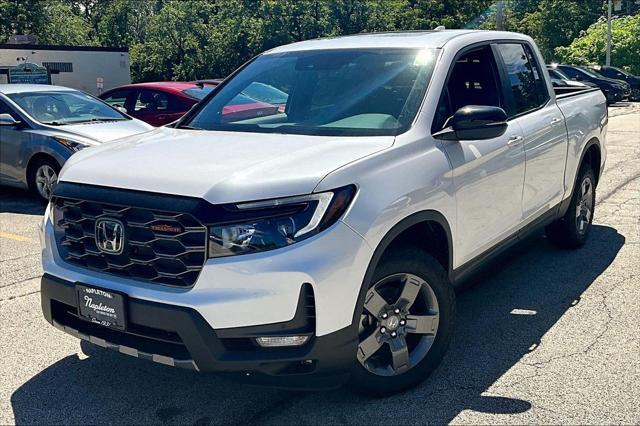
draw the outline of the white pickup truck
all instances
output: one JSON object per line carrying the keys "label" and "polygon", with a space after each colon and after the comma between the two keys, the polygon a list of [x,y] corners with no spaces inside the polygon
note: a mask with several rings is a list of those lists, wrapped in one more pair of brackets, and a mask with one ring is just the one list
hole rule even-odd
{"label": "white pickup truck", "polygon": [[[544,227],[551,242],[573,249],[586,241],[593,217],[595,192],[605,160],[605,140],[608,118],[605,97],[597,88],[556,95],[536,44],[527,36],[506,32],[438,30],[421,32],[368,34],[307,41],[279,47],[261,54],[235,72],[175,125],[73,154],[64,167],[43,223],[42,309],[47,320],[56,327],[99,346],[167,365],[240,377],[252,383],[291,387],[333,387],[349,381],[356,389],[373,394],[391,394],[419,383],[441,362],[455,328],[455,290],[473,271],[535,230]],[[252,100],[242,90],[257,83],[265,93]],[[228,114],[242,104],[243,116]],[[264,102],[274,105],[265,115]]]}

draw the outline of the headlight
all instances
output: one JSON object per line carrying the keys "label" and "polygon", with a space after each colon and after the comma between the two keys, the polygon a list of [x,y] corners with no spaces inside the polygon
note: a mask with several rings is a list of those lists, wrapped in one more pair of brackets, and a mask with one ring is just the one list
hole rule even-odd
{"label": "headlight", "polygon": [[86,147],[89,146],[81,142],[76,141],[66,138],[54,136],[53,139],[70,150],[74,152],[76,152]]}
{"label": "headlight", "polygon": [[356,191],[355,186],[351,185],[332,191],[301,196],[237,204],[229,208],[231,217],[237,216],[238,220],[209,226],[209,257],[212,258],[266,251],[290,245],[310,237],[335,223],[347,209]]}

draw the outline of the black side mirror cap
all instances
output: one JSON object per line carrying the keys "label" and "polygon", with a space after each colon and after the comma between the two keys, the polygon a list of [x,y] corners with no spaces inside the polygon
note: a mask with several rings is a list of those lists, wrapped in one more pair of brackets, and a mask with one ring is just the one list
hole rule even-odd
{"label": "black side mirror cap", "polygon": [[457,110],[453,116],[446,123],[447,127],[433,135],[435,138],[445,140],[475,140],[490,139],[501,136],[506,132],[508,125],[506,112],[501,108],[493,106],[479,105],[468,105]]}

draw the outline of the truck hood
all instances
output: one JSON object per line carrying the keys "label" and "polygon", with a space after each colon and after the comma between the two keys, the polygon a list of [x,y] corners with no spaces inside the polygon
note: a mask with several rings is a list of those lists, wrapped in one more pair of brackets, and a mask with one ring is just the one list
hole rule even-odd
{"label": "truck hood", "polygon": [[70,182],[203,198],[214,204],[254,200],[311,193],[320,181],[332,171],[356,160],[392,146],[394,136],[358,137],[338,137],[203,131],[165,128],[80,151],[69,159],[60,174],[60,181]]}
{"label": "truck hood", "polygon": [[154,127],[146,123],[136,119],[106,122],[86,123],[73,124],[55,127],[55,133],[60,134],[67,133],[69,137],[78,136],[97,142],[106,142],[127,137],[149,131],[154,129]]}

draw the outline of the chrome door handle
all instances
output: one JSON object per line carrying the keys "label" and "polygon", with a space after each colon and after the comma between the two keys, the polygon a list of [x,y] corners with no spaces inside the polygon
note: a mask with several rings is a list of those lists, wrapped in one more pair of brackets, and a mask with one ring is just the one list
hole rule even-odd
{"label": "chrome door handle", "polygon": [[550,123],[551,126],[552,124],[552,126],[557,124],[561,122],[563,120],[559,118],[553,118]]}
{"label": "chrome door handle", "polygon": [[520,144],[524,139],[522,136],[512,136],[508,139],[507,144],[507,146],[510,148],[514,147]]}

